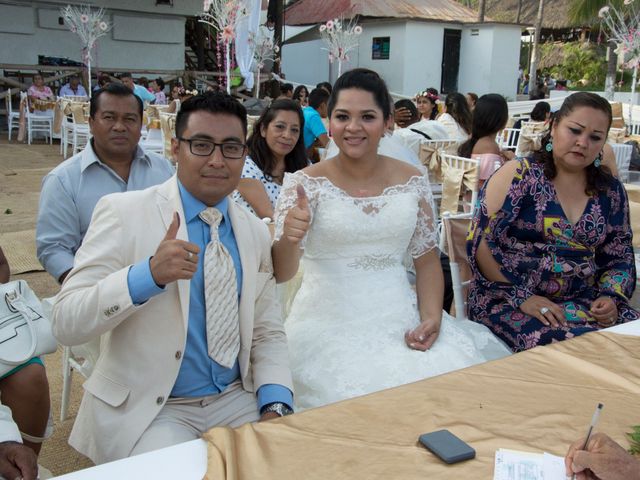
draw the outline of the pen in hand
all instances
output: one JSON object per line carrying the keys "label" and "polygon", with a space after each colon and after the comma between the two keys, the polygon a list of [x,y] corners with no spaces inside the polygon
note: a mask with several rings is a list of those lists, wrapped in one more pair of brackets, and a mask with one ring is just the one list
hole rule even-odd
{"label": "pen in hand", "polygon": [[[599,402],[592,417],[584,444],[581,450],[586,450],[591,436],[594,429],[599,419],[600,414],[603,408],[603,404]],[[576,476],[574,473],[571,480],[576,480]]]}

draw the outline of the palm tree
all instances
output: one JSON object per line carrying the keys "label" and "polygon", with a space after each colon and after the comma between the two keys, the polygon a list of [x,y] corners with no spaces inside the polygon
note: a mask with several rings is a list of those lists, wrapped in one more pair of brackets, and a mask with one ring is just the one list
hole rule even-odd
{"label": "palm tree", "polygon": [[[572,23],[578,24],[591,23],[597,22],[599,10],[606,5],[612,4],[618,7],[623,3],[619,0],[613,0],[609,1],[603,0],[572,0],[569,9],[569,17]],[[607,73],[605,81],[605,95],[609,100],[613,100],[614,96],[617,61],[616,46],[615,42],[608,41],[608,56]]]}
{"label": "palm tree", "polygon": [[485,10],[486,9],[485,4],[485,0],[479,0],[478,11],[478,20],[479,24],[484,22]]}

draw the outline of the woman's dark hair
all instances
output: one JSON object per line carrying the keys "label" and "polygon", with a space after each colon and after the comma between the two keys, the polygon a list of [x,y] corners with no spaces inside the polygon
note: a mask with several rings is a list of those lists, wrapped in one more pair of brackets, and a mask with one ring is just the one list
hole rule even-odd
{"label": "woman's dark hair", "polygon": [[161,91],[163,91],[165,87],[165,83],[163,79],[160,77],[159,77],[155,79],[155,81]]}
{"label": "woman's dark hair", "polygon": [[402,108],[406,108],[410,112],[411,116],[411,123],[414,123],[418,121],[420,117],[420,115],[414,102],[408,99],[401,99],[394,103],[394,107],[396,110]]}
{"label": "woman's dark hair", "polygon": [[[545,176],[550,180],[556,177],[557,172],[553,156],[553,152],[548,152],[545,147],[552,142],[551,133],[553,126],[560,123],[562,119],[572,113],[576,108],[587,107],[604,112],[608,119],[607,131],[604,133],[605,139],[607,135],[612,122],[612,112],[610,104],[607,100],[596,94],[588,92],[578,92],[566,97],[560,109],[554,114],[550,130],[542,139],[542,144],[540,149],[533,154],[533,160],[542,164],[544,168]],[[587,184],[585,191],[588,195],[607,190],[610,184],[612,177],[610,169],[604,165],[597,167],[592,163],[585,168]]]}
{"label": "woman's dark hair", "polygon": [[472,126],[472,115],[467,102],[465,96],[458,92],[448,93],[445,102],[446,112],[452,116],[456,122],[466,133],[471,134]]}
{"label": "woman's dark hair", "polygon": [[298,85],[294,90],[292,99],[298,101],[300,100],[301,91],[304,90],[306,91],[306,95],[308,98],[309,94],[309,91],[305,85]]}
{"label": "woman's dark hair", "polygon": [[476,105],[479,98],[477,94],[472,92],[467,92],[467,94],[473,101],[474,106]]}
{"label": "woman's dark hair", "polygon": [[336,105],[340,91],[347,89],[358,89],[366,91],[373,95],[375,103],[382,111],[385,120],[389,118],[391,114],[391,106],[393,103],[385,82],[377,73],[371,70],[363,68],[356,68],[341,75],[333,86],[333,90],[328,103],[328,112],[330,116]]}
{"label": "woman's dark hair", "polygon": [[304,122],[304,118],[301,107],[296,101],[288,99],[280,99],[272,102],[269,108],[265,110],[253,126],[253,130],[248,142],[248,151],[251,158],[268,179],[272,180],[273,170],[275,164],[275,160],[265,139],[262,135],[262,129],[266,129],[271,122],[275,119],[279,111],[289,111],[294,112],[298,115],[300,126],[300,132],[298,140],[292,151],[285,156],[285,172],[292,173],[306,167],[308,163],[304,146],[304,138],[303,134]]}
{"label": "woman's dark hair", "polygon": [[530,116],[531,120],[536,121],[546,121],[546,116],[551,110],[550,103],[542,101],[536,104],[531,112]]}
{"label": "woman's dark hair", "polygon": [[488,136],[495,136],[498,132],[504,128],[508,120],[508,106],[506,100],[500,94],[488,94],[480,97],[477,102],[472,117],[472,122],[471,137],[458,148],[458,155],[463,157],[470,158],[472,151],[479,139]]}

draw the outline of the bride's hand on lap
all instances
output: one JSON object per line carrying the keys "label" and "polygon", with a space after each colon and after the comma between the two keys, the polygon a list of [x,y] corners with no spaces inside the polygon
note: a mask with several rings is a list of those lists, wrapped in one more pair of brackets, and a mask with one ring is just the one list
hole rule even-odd
{"label": "bride's hand on lap", "polygon": [[522,312],[536,318],[545,325],[555,328],[562,326],[567,326],[567,323],[563,309],[558,305],[547,298],[542,296],[534,295],[521,304],[520,309]]}
{"label": "bride's hand on lap", "polygon": [[290,243],[299,244],[302,240],[309,229],[311,217],[308,200],[303,185],[297,185],[297,200],[296,205],[289,210],[285,218],[283,232],[284,236]]}
{"label": "bride's hand on lap", "polygon": [[433,320],[435,319],[428,319],[421,322],[419,326],[412,330],[405,333],[405,343],[411,348],[416,350],[425,351],[429,349],[434,343],[438,337],[441,323],[441,319]]}

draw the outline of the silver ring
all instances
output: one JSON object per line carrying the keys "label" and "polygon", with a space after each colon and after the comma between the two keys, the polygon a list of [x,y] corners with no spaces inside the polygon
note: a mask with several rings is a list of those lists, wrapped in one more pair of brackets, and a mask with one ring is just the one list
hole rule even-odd
{"label": "silver ring", "polygon": [[544,315],[550,311],[551,310],[547,307],[544,307],[540,308],[540,312],[543,316]]}
{"label": "silver ring", "polygon": [[188,253],[187,260],[190,261],[193,257],[193,253],[189,251],[186,252]]}

